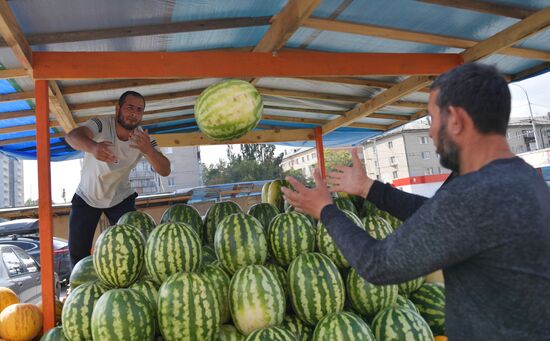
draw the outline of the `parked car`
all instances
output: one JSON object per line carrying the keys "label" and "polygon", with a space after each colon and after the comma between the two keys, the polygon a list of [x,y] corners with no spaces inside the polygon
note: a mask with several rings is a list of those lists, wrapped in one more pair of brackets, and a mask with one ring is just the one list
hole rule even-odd
{"label": "parked car", "polygon": [[[40,241],[38,235],[39,226],[38,219],[18,219],[16,220],[0,223],[0,245],[5,244],[15,245],[25,250],[40,265]],[[60,281],[64,284],[68,284],[71,271],[71,265],[67,240],[60,238],[54,237],[53,242],[54,271],[58,274]]]}
{"label": "parked car", "polygon": [[[36,304],[41,301],[41,292],[42,294],[40,266],[27,252],[17,246],[5,244],[0,246],[0,286],[9,288],[17,294],[21,302]],[[54,278],[56,285],[55,289],[57,298],[61,293],[61,287],[56,273]]]}

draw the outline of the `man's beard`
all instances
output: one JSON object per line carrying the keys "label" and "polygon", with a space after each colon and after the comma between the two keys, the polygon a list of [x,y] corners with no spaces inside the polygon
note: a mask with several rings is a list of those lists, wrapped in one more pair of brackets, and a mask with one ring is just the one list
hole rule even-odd
{"label": "man's beard", "polygon": [[460,169],[460,149],[458,145],[452,141],[447,134],[446,129],[446,124],[442,124],[439,130],[438,138],[438,142],[436,150],[440,157],[440,164],[444,167],[458,173]]}
{"label": "man's beard", "polygon": [[129,131],[133,131],[135,129],[139,126],[139,122],[135,124],[132,124],[126,123],[122,117],[121,113],[119,112],[117,115],[117,120],[120,125],[124,128]]}

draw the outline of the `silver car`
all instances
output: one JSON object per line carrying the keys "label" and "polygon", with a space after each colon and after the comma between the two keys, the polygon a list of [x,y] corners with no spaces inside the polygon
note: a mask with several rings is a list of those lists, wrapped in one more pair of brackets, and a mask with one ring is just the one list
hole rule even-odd
{"label": "silver car", "polygon": [[[9,288],[15,292],[21,302],[36,304],[41,301],[41,278],[40,267],[34,259],[29,254],[19,247],[12,245],[0,245],[0,287],[5,287]],[[55,274],[54,278],[56,290],[56,296],[59,297],[60,291],[60,286],[57,274]]]}

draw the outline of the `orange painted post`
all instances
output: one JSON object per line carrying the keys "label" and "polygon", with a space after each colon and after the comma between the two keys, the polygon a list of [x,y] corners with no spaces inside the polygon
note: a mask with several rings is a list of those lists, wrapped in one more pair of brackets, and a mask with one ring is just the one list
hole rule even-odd
{"label": "orange painted post", "polygon": [[36,116],[37,156],[38,174],[39,200],[39,227],[40,249],[41,278],[42,282],[42,296],[44,320],[43,331],[47,331],[55,326],[54,299],[55,299],[53,261],[53,240],[51,186],[50,151],[49,117],[48,100],[48,91],[47,82],[43,80],[39,80],[35,82]]}
{"label": "orange painted post", "polygon": [[326,176],[326,172],[324,156],[324,151],[322,135],[322,128],[320,127],[316,127],[314,131],[315,131],[315,136],[316,148],[318,164],[319,165],[322,177],[325,178]]}

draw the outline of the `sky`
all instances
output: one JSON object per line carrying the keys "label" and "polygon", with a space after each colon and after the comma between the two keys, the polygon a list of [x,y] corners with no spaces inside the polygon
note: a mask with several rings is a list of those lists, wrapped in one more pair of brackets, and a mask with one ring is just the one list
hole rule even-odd
{"label": "sky", "polygon": [[[66,192],[66,201],[69,203],[80,180],[80,167],[81,160],[69,160],[71,161],[53,162],[51,167],[52,179],[52,198],[54,203],[63,203],[62,193],[64,187]],[[550,71],[549,73],[516,83],[526,91],[529,97],[534,116],[541,116],[550,113]],[[25,190],[24,197],[26,201],[28,198],[37,199],[38,195],[38,191],[36,161],[24,161],[24,184]],[[523,90],[515,85],[510,85],[510,89],[512,96],[512,117],[525,117],[529,116],[529,103]],[[225,158],[227,145],[219,145],[217,146],[201,146],[201,156],[202,162],[208,165],[217,163],[221,157]],[[276,152],[281,152],[288,148],[277,146]]]}

